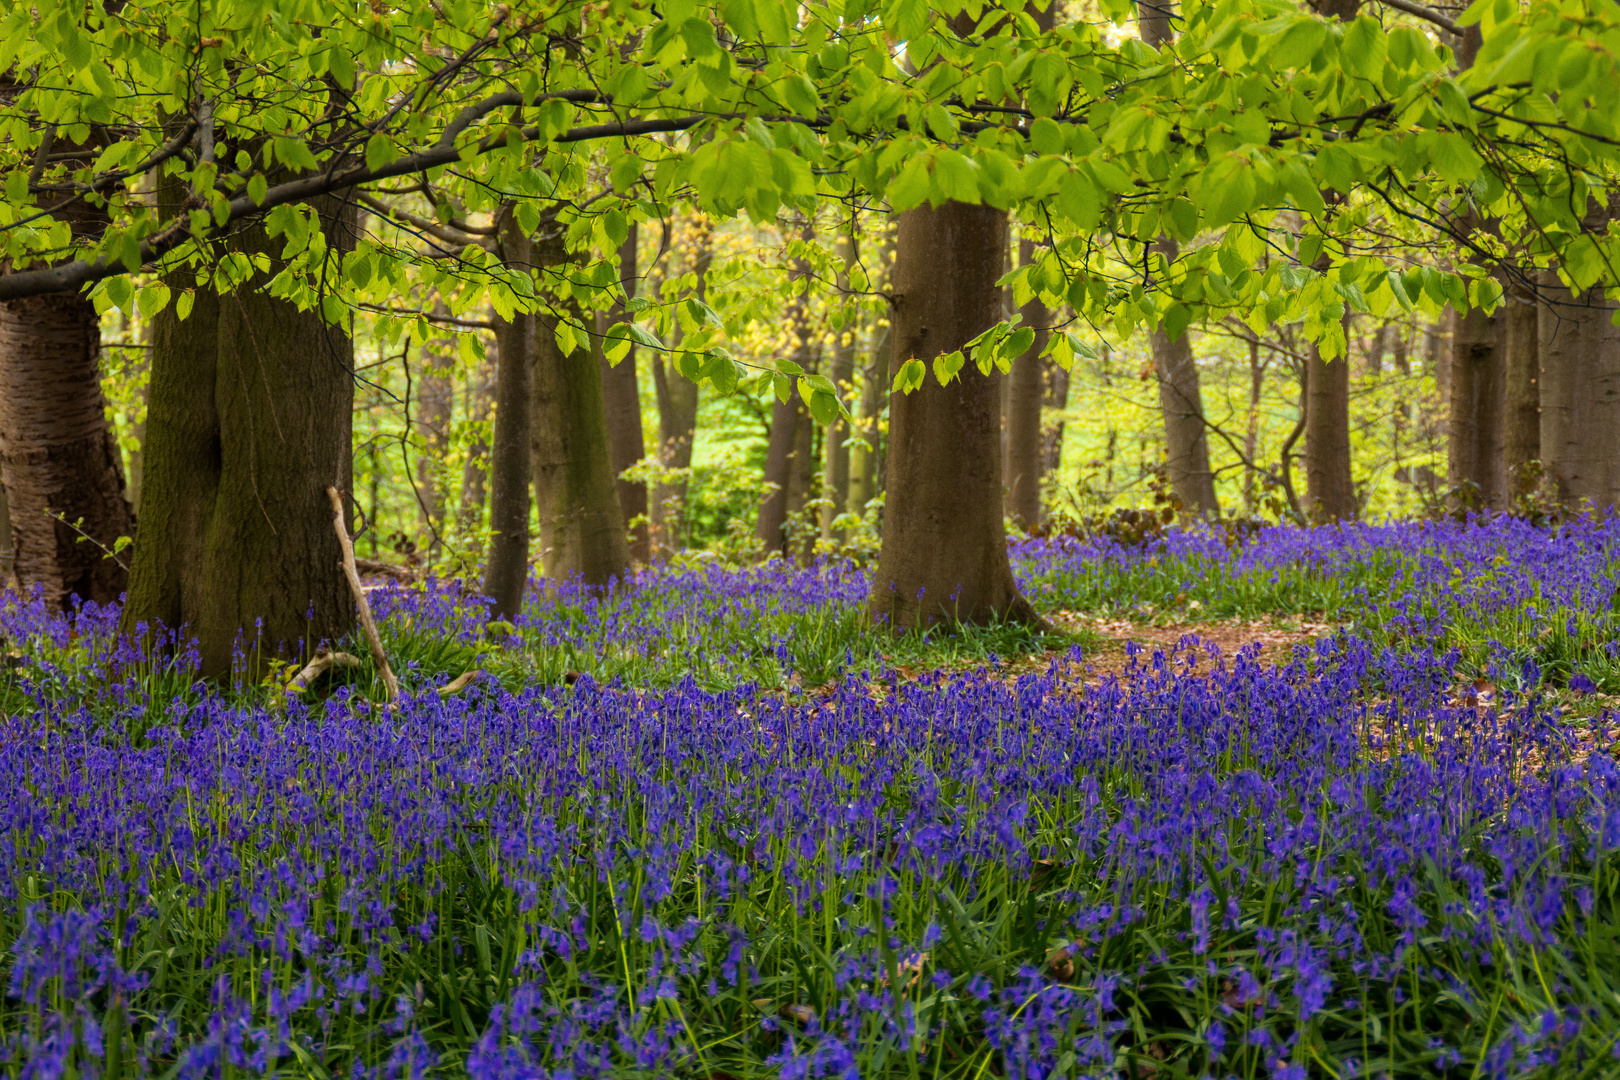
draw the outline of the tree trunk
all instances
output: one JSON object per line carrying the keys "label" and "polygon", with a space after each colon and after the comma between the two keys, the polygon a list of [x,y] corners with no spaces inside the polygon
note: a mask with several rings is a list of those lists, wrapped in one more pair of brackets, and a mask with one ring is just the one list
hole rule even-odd
{"label": "tree trunk", "polygon": [[[1167,469],[1172,488],[1185,510],[1192,513],[1218,515],[1220,509],[1215,490],[1209,454],[1199,375],[1192,351],[1190,337],[1185,331],[1173,342],[1160,326],[1151,332],[1151,343],[1167,450]],[[1173,239],[1163,237],[1154,243],[1153,250],[1163,256],[1167,267],[1177,258],[1180,249]]]}
{"label": "tree trunk", "polygon": [[[1035,338],[1028,350],[1013,361],[1006,379],[1005,446],[1004,476],[1006,512],[1024,530],[1035,528],[1041,521],[1041,487],[1043,456],[1041,413],[1044,398],[1042,353],[1047,343],[1051,312],[1037,295],[1021,308],[1022,325],[1037,329]],[[1036,250],[1033,240],[1021,239],[1019,250],[1019,264],[1026,266],[1035,260]]]}
{"label": "tree trunk", "polygon": [[[817,435],[816,425],[801,401],[797,402],[799,414],[795,424],[795,440],[790,469],[787,534],[789,556],[795,555],[801,563],[808,564],[814,557],[815,545],[819,530],[810,527],[807,513],[811,504],[818,496],[816,486],[820,471],[816,459]],[[806,371],[815,372],[819,366],[806,364]]]}
{"label": "tree trunk", "polygon": [[1246,461],[1244,466],[1243,497],[1245,511],[1251,514],[1255,511],[1258,495],[1256,487],[1257,475],[1255,464],[1258,460],[1260,407],[1264,383],[1264,368],[1260,359],[1260,341],[1257,335],[1250,338],[1248,344],[1248,365],[1249,383],[1244,445]]}
{"label": "tree trunk", "polygon": [[437,551],[445,524],[445,491],[443,463],[449,449],[453,414],[454,388],[451,374],[454,364],[446,339],[429,342],[423,353],[425,362],[417,396],[416,424],[422,435],[417,464],[418,520],[429,535],[430,549]]}
{"label": "tree trunk", "polygon": [[[799,453],[801,424],[808,426],[810,421],[798,392],[798,380],[794,379],[786,401],[774,397],[763,479],[770,489],[762,501],[756,523],[756,535],[767,558],[773,553],[790,554],[791,547],[786,528],[795,510],[795,481],[802,457]],[[807,261],[796,260],[789,285],[796,290],[788,318],[795,335],[794,359],[805,371],[810,369],[809,279],[810,269]],[[814,237],[813,224],[806,224],[801,237],[808,240]],[[798,507],[803,505],[801,487]]]}
{"label": "tree trunk", "polygon": [[554,302],[560,313],[538,319],[532,430],[532,463],[545,574],[553,582],[576,577],[591,586],[604,586],[627,575],[631,567],[629,546],[609,455],[608,435],[599,365],[582,329],[576,329],[577,345],[565,353],[555,334],[561,317],[577,328],[584,326],[582,314],[572,302]]}
{"label": "tree trunk", "polygon": [[1597,507],[1616,506],[1620,492],[1620,328],[1610,322],[1616,305],[1604,297],[1600,286],[1576,295],[1560,282],[1553,271],[1542,272],[1543,305],[1538,314],[1540,374],[1540,448],[1547,482],[1560,503],[1573,506],[1589,499]]}
{"label": "tree trunk", "polygon": [[1499,317],[1502,327],[1501,338],[1506,382],[1503,437],[1504,469],[1507,485],[1504,495],[1512,501],[1531,495],[1538,481],[1532,463],[1540,461],[1540,418],[1538,310],[1535,296],[1528,289],[1510,288],[1507,292],[1505,306]]}
{"label": "tree trunk", "polygon": [[121,559],[108,557],[119,537],[134,533],[134,520],[124,492],[121,455],[107,421],[100,377],[100,321],[89,299],[75,294],[50,294],[0,304],[0,476],[8,497],[15,574],[22,589],[41,588],[48,605],[65,607],[71,599],[116,602],[129,580]]}
{"label": "tree trunk", "polygon": [[1007,215],[990,207],[948,202],[938,208],[923,205],[899,215],[893,285],[891,371],[915,357],[930,368],[921,388],[891,398],[887,491],[882,545],[868,610],[875,619],[897,629],[919,629],[941,622],[980,624],[1002,619],[1041,624],[1040,618],[1019,592],[1008,561],[1001,490],[999,372],[981,373],[971,357],[950,385],[941,386],[933,376],[931,360],[961,347],[1001,318],[999,279],[1008,247]]}
{"label": "tree trunk", "polygon": [[1470,308],[1466,313],[1454,312],[1449,363],[1448,485],[1458,490],[1463,505],[1470,505],[1471,496],[1460,494],[1465,484],[1477,489],[1478,507],[1500,507],[1506,484],[1503,462],[1503,411],[1505,403],[1505,373],[1499,339],[1498,317]]}
{"label": "tree trunk", "polygon": [[[351,338],[343,330],[268,294],[283,243],[255,226],[232,240],[233,250],[269,257],[270,267],[225,295],[180,275],[170,281],[176,295],[194,288],[190,317],[180,321],[173,303],[155,317],[141,517],[123,620],[124,631],[169,629],[196,636],[204,676],[224,676],[242,659],[247,678],[258,679],[268,656],[296,658],[350,630],[355,610],[341,564],[325,487],[344,484],[350,466],[354,355]],[[342,253],[354,243],[354,210],[340,195],[315,203],[329,249]],[[159,195],[172,213],[182,194],[170,187]]]}
{"label": "tree trunk", "polygon": [[[823,504],[820,514],[820,538],[830,543],[835,539],[833,522],[848,509],[851,461],[848,426],[841,415],[826,427],[823,442]],[[858,239],[852,230],[839,236],[838,241],[843,250],[843,263],[837,279],[838,302],[844,311],[844,321],[835,333],[830,376],[842,399],[850,400],[854,391],[855,367],[854,361],[859,329],[859,317],[850,311],[847,293],[850,286],[849,268],[858,260]]]}
{"label": "tree trunk", "polygon": [[[602,384],[609,453],[616,492],[623,520],[637,523],[631,527],[629,546],[630,556],[641,563],[649,561],[648,491],[645,482],[625,479],[622,474],[645,457],[645,450],[635,348],[633,344],[628,352],[617,364],[610,364],[598,346],[599,370]],[[627,297],[637,292],[639,278],[637,260],[638,229],[632,222],[627,238],[619,250],[621,284]],[[606,323],[627,321],[624,307],[617,302]]]}
{"label": "tree trunk", "polygon": [[1049,423],[1043,423],[1043,438],[1042,465],[1043,475],[1058,473],[1062,462],[1065,422],[1061,413],[1067,409],[1070,389],[1070,373],[1050,359],[1043,361],[1044,389],[1043,406],[1054,415]]}
{"label": "tree trunk", "polygon": [[[851,450],[849,506],[854,513],[865,515],[869,502],[877,496],[879,487],[882,438],[880,428],[888,387],[885,380],[888,369],[892,326],[888,317],[881,317],[872,327],[868,364],[861,376],[860,402],[855,429],[861,439]],[[870,280],[870,288],[880,291],[889,287],[893,261],[893,236],[890,232],[879,247],[876,264]]]}
{"label": "tree trunk", "polygon": [[1318,343],[1311,343],[1306,372],[1305,457],[1308,511],[1311,516],[1324,519],[1350,519],[1356,517],[1356,501],[1351,472],[1348,411],[1349,395],[1349,362],[1347,354],[1332,360],[1324,358]]}
{"label": "tree trunk", "polygon": [[[509,319],[495,318],[496,362],[495,412],[489,460],[490,541],[482,590],[493,599],[491,619],[512,620],[521,610],[528,577],[530,513],[529,469],[533,419],[531,412],[536,363],[537,319],[534,314],[518,311]],[[534,266],[533,244],[516,220],[509,206],[502,207],[497,217],[500,256],[508,265],[525,268]]]}
{"label": "tree trunk", "polygon": [[[478,433],[468,446],[463,466],[457,518],[460,531],[464,534],[474,534],[483,523],[487,496],[489,439]],[[463,391],[464,413],[468,422],[481,424],[489,419],[494,400],[494,381],[486,361],[468,382]]]}
{"label": "tree trunk", "polygon": [[[652,364],[659,418],[659,451],[661,465],[667,470],[680,470],[681,478],[655,486],[651,505],[652,536],[660,558],[666,558],[685,546],[687,483],[685,471],[691,467],[699,396],[699,386],[670,368],[661,354],[654,354]],[[700,301],[706,300],[707,275],[713,257],[712,224],[706,217],[699,226],[693,268],[695,277],[693,296]]]}

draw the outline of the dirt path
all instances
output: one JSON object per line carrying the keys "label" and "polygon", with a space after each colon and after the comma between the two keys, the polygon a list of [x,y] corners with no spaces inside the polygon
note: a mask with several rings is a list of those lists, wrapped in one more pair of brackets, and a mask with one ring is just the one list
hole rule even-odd
{"label": "dirt path", "polygon": [[1243,648],[1259,642],[1261,664],[1283,663],[1292,657],[1295,646],[1309,645],[1341,628],[1337,624],[1318,622],[1298,617],[1274,616],[1261,618],[1195,621],[1162,617],[1142,620],[1060,611],[1047,615],[1059,627],[1104,639],[1102,648],[1086,649],[1086,660],[1096,677],[1122,673],[1128,665],[1127,645],[1134,642],[1145,650],[1149,659],[1154,650],[1170,651],[1188,634],[1199,638],[1198,658],[1201,667],[1212,660],[1212,647],[1228,660]]}

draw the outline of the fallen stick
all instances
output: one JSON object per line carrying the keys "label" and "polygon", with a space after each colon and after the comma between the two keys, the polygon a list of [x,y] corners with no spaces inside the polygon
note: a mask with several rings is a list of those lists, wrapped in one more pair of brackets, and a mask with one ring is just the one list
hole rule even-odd
{"label": "fallen stick", "polygon": [[437,692],[443,697],[448,697],[456,694],[481,676],[482,672],[478,669],[473,669],[464,673],[448,684],[439,688]]}
{"label": "fallen stick", "polygon": [[344,514],[341,496],[336,486],[327,486],[326,491],[333,510],[333,524],[342,552],[342,564],[357,606],[363,632],[373,659],[382,674],[385,688],[385,701],[392,703],[399,695],[399,686],[386,657],[363,587],[360,582],[351,541],[344,526]]}
{"label": "fallen stick", "polygon": [[341,652],[329,652],[322,650],[302,668],[287,685],[287,691],[293,693],[302,692],[318,677],[333,667],[357,667],[363,663],[360,659],[350,654]]}

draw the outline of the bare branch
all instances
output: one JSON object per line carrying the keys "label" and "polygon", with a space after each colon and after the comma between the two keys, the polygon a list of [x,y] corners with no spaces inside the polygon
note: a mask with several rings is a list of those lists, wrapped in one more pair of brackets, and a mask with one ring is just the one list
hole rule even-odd
{"label": "bare branch", "polygon": [[1432,24],[1454,35],[1460,35],[1464,29],[1453,20],[1433,9],[1410,0],[1379,0],[1385,5],[1407,13]]}

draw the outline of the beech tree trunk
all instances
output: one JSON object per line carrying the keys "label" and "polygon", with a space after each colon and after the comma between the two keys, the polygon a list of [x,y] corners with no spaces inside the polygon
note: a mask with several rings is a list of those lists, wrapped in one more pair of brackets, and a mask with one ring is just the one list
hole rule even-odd
{"label": "beech tree trunk", "polygon": [[[179,320],[173,303],[153,319],[153,343],[142,505],[122,629],[171,630],[196,637],[204,676],[224,676],[240,661],[246,678],[258,679],[268,657],[297,658],[349,631],[354,621],[353,600],[342,570],[325,487],[344,484],[350,467],[354,355],[347,332],[268,294],[283,243],[254,226],[233,238],[232,249],[269,258],[270,267],[224,296],[182,274],[170,280],[175,293],[194,288],[194,306],[187,320]],[[354,209],[336,195],[315,202],[328,247],[340,253],[353,244]],[[174,213],[181,193],[167,184],[159,194],[164,209]]]}
{"label": "beech tree trunk", "polygon": [[[489,459],[490,544],[486,559],[483,591],[493,600],[491,619],[512,620],[521,610],[528,577],[530,526],[530,448],[533,418],[531,411],[536,364],[537,318],[531,313],[517,312],[509,319],[495,319],[496,358],[495,411]],[[535,261],[532,240],[522,229],[508,205],[498,213],[500,257],[511,266],[532,267]]]}
{"label": "beech tree trunk", "polygon": [[[463,467],[457,517],[459,529],[464,533],[473,533],[482,525],[486,506],[489,440],[478,434],[468,447]],[[463,399],[465,416],[469,422],[483,422],[489,419],[494,400],[494,381],[486,361],[464,388]]]}
{"label": "beech tree trunk", "polygon": [[115,602],[127,586],[126,556],[108,557],[119,537],[134,533],[134,519],[124,493],[121,454],[107,422],[100,378],[100,320],[88,298],[75,294],[50,294],[0,304],[0,477],[8,499],[14,574],[24,591],[38,586],[51,606],[66,606],[71,600]]}
{"label": "beech tree trunk", "polygon": [[[786,401],[773,397],[771,427],[768,438],[763,480],[771,487],[763,499],[756,521],[756,536],[767,558],[773,553],[790,554],[790,543],[786,527],[795,509],[795,483],[800,464],[800,426],[811,424],[798,392],[798,380],[794,379]],[[788,318],[795,335],[794,360],[807,371],[811,368],[808,296],[810,267],[803,259],[796,260],[790,280],[798,282]],[[812,225],[806,224],[802,236],[807,240],[814,237]],[[802,485],[799,492],[798,507],[803,505]]]}
{"label": "beech tree trunk", "polygon": [[1348,410],[1350,365],[1347,354],[1330,361],[1323,356],[1319,344],[1311,343],[1306,370],[1305,460],[1308,513],[1313,517],[1330,520],[1355,518],[1357,509],[1351,471]]}
{"label": "beech tree trunk", "polygon": [[[827,426],[824,433],[822,490],[824,502],[820,514],[820,532],[822,540],[830,542],[835,539],[833,523],[848,508],[851,460],[848,423],[840,416]],[[845,310],[846,320],[835,333],[829,376],[843,398],[853,403],[855,387],[855,357],[860,322],[849,309],[849,299],[846,293],[850,286],[849,269],[858,258],[858,239],[852,230],[837,237],[843,253],[842,266],[837,278],[838,302]]]}
{"label": "beech tree trunk", "polygon": [[[651,511],[653,545],[659,558],[666,558],[683,547],[686,540],[686,503],[688,486],[683,472],[691,467],[700,387],[668,366],[661,354],[654,354],[652,364],[659,418],[659,461],[665,469],[682,470],[682,478],[656,485],[652,494]],[[693,266],[695,281],[692,295],[701,302],[706,299],[707,274],[713,259],[712,224],[705,218],[699,227]]]}
{"label": "beech tree trunk", "polygon": [[453,362],[446,340],[440,339],[429,343],[423,352],[424,364],[417,391],[416,424],[420,430],[421,442],[417,464],[418,515],[420,523],[428,533],[430,548],[437,549],[445,523],[445,491],[443,461],[449,448],[453,414],[454,388],[451,376]]}
{"label": "beech tree trunk", "polygon": [[[627,354],[616,364],[610,364],[601,349],[597,348],[611,466],[621,513],[625,522],[637,521],[630,531],[629,550],[632,558],[641,562],[649,561],[648,491],[644,482],[625,479],[622,474],[645,457],[645,450],[635,348],[633,344]],[[620,278],[626,297],[637,292],[639,278],[637,260],[638,229],[632,222],[627,238],[619,249]],[[625,309],[617,303],[603,324],[625,321]]]}
{"label": "beech tree trunk", "polygon": [[[1199,375],[1187,331],[1172,341],[1161,327],[1151,332],[1151,345],[1165,434],[1168,476],[1173,490],[1180,499],[1185,510],[1192,513],[1218,515],[1220,509],[1210,462]],[[1179,248],[1173,239],[1163,237],[1152,246],[1154,251],[1163,255],[1167,266],[1178,256]]]}
{"label": "beech tree trunk", "polygon": [[1601,286],[1576,295],[1563,285],[1553,271],[1542,272],[1543,305],[1538,312],[1540,375],[1540,447],[1547,483],[1559,501],[1572,507],[1588,500],[1600,508],[1620,504],[1620,376],[1620,328],[1610,322],[1616,305],[1604,297]]}
{"label": "beech tree trunk", "polygon": [[1043,424],[1043,457],[1042,466],[1043,476],[1057,472],[1061,468],[1065,423],[1060,412],[1068,407],[1070,384],[1070,373],[1049,359],[1043,362],[1044,386],[1043,406],[1056,414],[1050,423]]}
{"label": "beech tree trunk", "polygon": [[1505,393],[1506,385],[1498,316],[1470,308],[1466,313],[1454,312],[1449,365],[1448,483],[1455,489],[1470,484],[1477,490],[1480,507],[1501,507],[1506,486],[1503,448]]}
{"label": "beech tree trunk", "polygon": [[[884,317],[873,326],[867,366],[861,374],[861,387],[856,427],[861,439],[851,450],[849,506],[854,513],[865,515],[868,504],[878,493],[882,458],[883,434],[880,428],[888,387],[884,380],[888,371],[892,324],[889,318]],[[893,237],[889,234],[879,248],[871,283],[872,289],[881,290],[890,287],[894,252]]]}
{"label": "beech tree trunk", "polygon": [[1504,470],[1507,484],[1504,495],[1511,500],[1532,494],[1536,480],[1531,463],[1541,460],[1538,310],[1535,296],[1529,290],[1516,287],[1507,290],[1505,307],[1499,315],[1506,384],[1503,423]]}
{"label": "beech tree trunk", "polygon": [[555,337],[559,318],[568,318],[574,327],[583,327],[583,314],[572,303],[560,303],[560,314],[542,316],[538,319],[532,428],[532,464],[545,575],[554,581],[576,577],[589,585],[604,586],[627,575],[631,567],[629,545],[612,469],[599,363],[582,330],[575,330],[580,342],[566,353]]}
{"label": "beech tree trunk", "polygon": [[1000,619],[1042,624],[1018,589],[1008,560],[1001,487],[999,372],[981,373],[971,357],[950,385],[940,386],[930,367],[934,357],[957,350],[1001,318],[999,279],[1008,247],[1007,214],[989,207],[948,202],[935,209],[925,204],[899,215],[893,285],[891,371],[915,357],[930,368],[919,390],[891,396],[887,491],[882,544],[869,607],[872,618],[897,630],[921,629],[943,621],[980,624]]}
{"label": "beech tree trunk", "polygon": [[[1041,488],[1043,457],[1042,408],[1045,396],[1042,353],[1047,343],[1051,312],[1037,295],[1021,307],[1022,325],[1036,329],[1036,336],[1029,350],[1014,360],[1006,377],[1005,446],[1004,476],[1006,513],[1025,531],[1039,525],[1041,516]],[[1020,239],[1019,265],[1028,265],[1035,259],[1036,249],[1032,240]]]}

